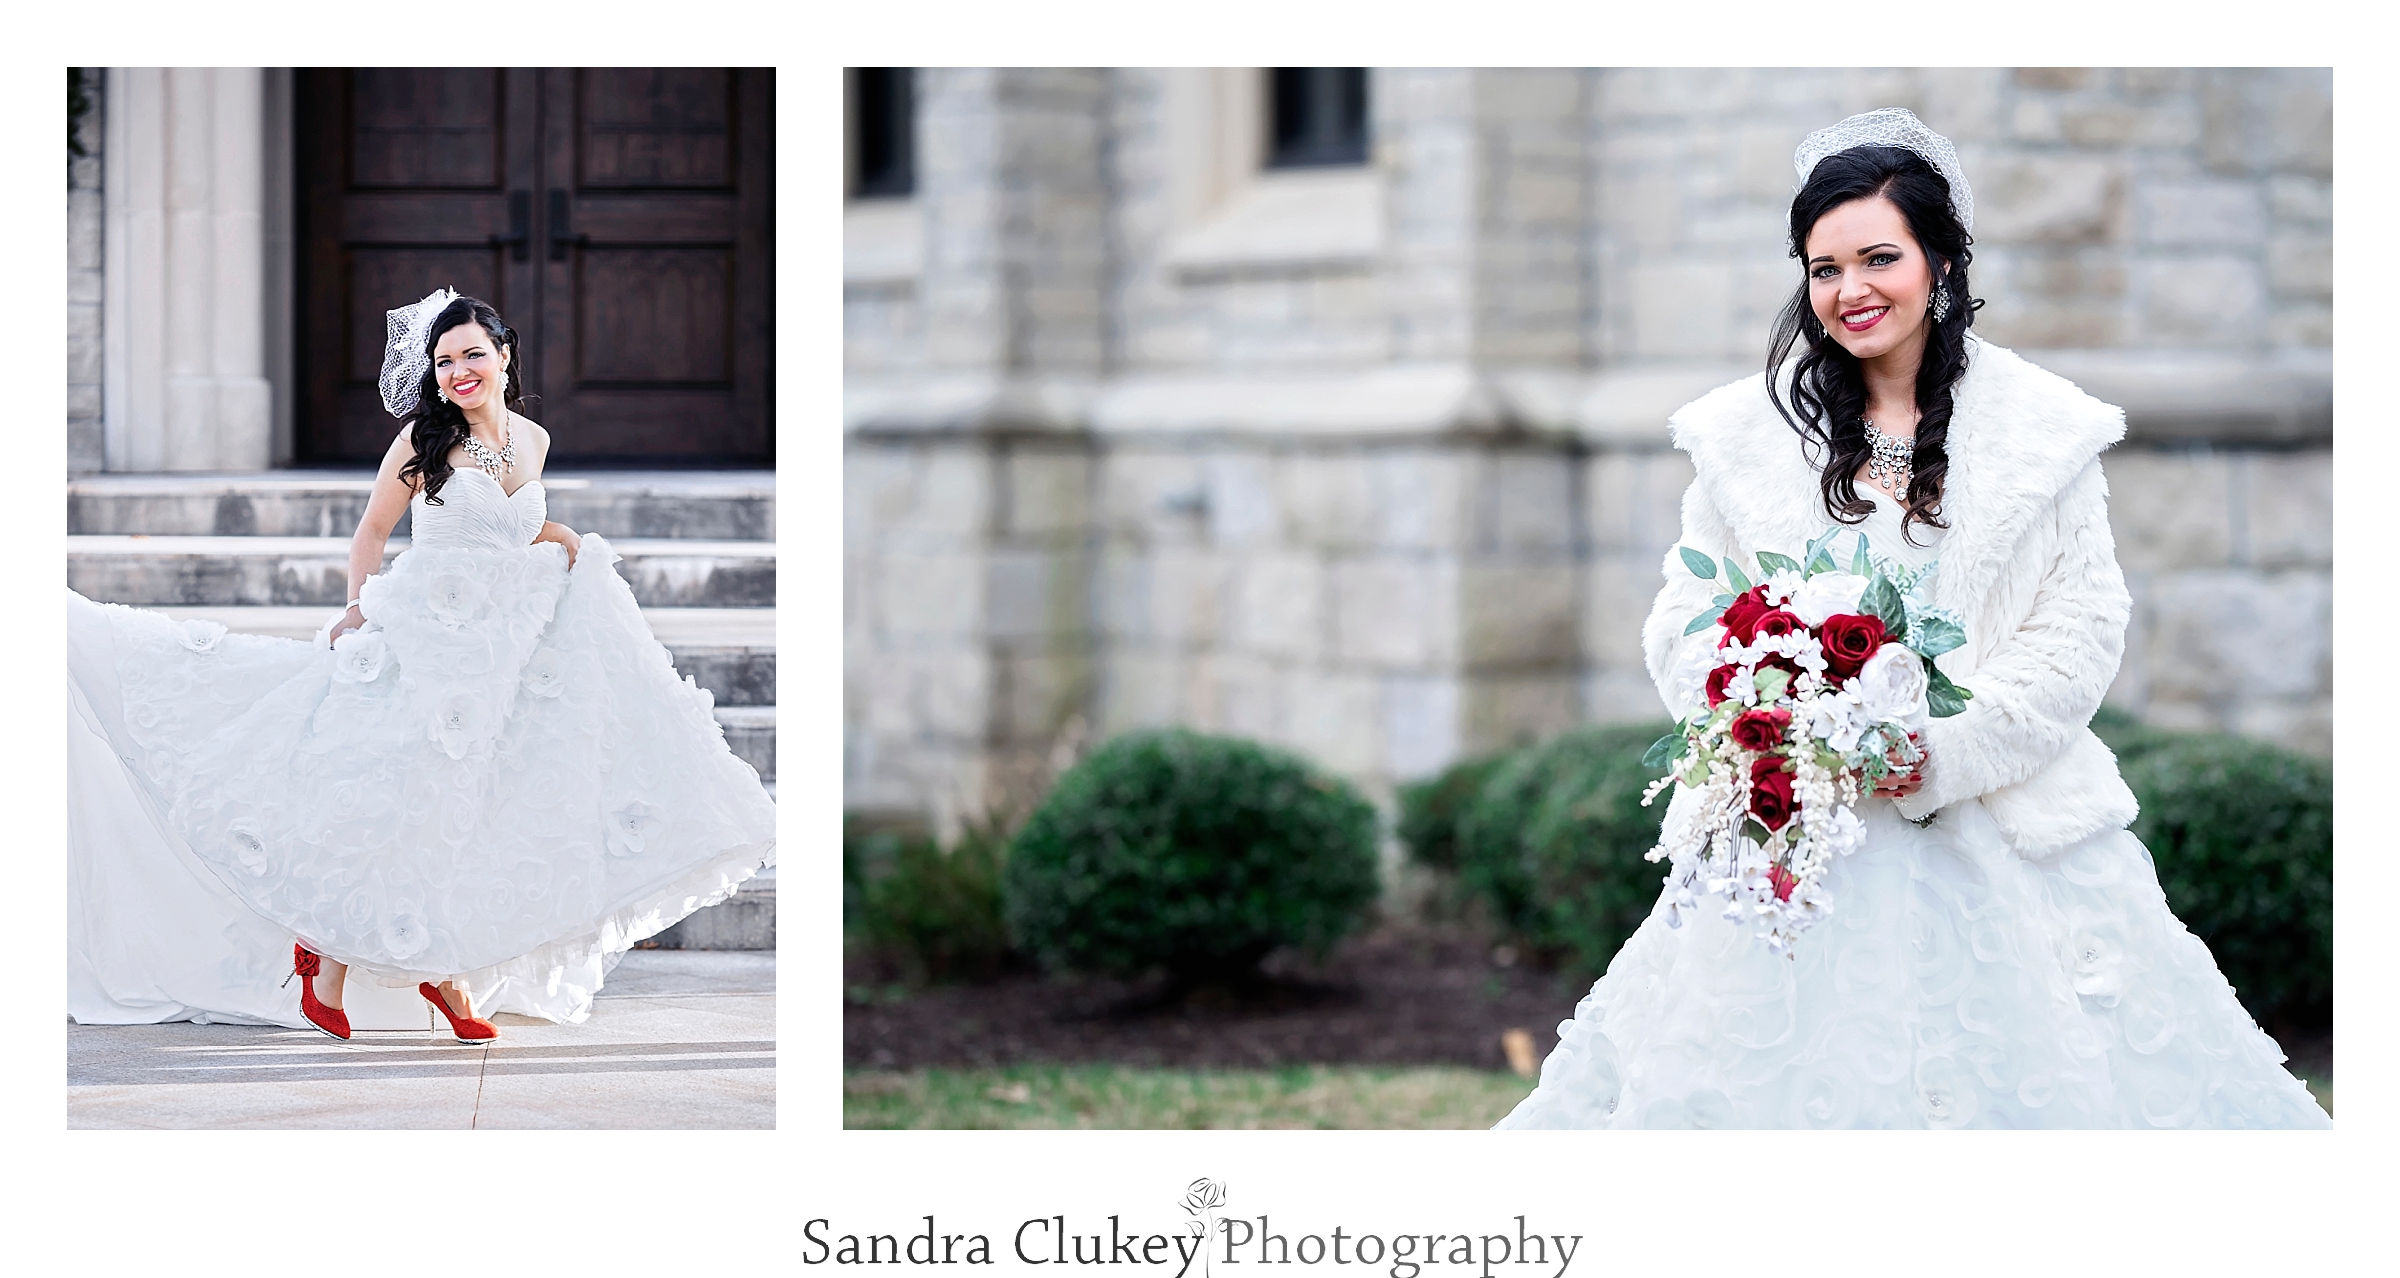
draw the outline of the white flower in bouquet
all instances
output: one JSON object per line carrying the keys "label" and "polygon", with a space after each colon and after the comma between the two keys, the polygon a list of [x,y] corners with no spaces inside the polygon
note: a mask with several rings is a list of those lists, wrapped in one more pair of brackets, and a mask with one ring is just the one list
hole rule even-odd
{"label": "white flower in bouquet", "polygon": [[1921,727],[1926,719],[1929,682],[1921,656],[1900,643],[1886,643],[1869,658],[1848,686],[1862,712],[1869,720],[1897,722],[1911,728]]}
{"label": "white flower in bouquet", "polygon": [[1679,651],[1676,664],[1669,677],[1668,686],[1678,706],[1688,709],[1705,705],[1707,675],[1722,661],[1717,649],[1725,633],[1721,626],[1713,626],[1697,634],[1686,637]]}
{"label": "white flower in bouquet", "polygon": [[1793,593],[1786,607],[1810,627],[1820,626],[1832,615],[1858,613],[1861,599],[1870,582],[1869,577],[1845,572],[1821,572],[1806,579]]}
{"label": "white flower in bouquet", "polygon": [[1824,741],[1830,749],[1843,753],[1854,750],[1867,730],[1877,718],[1865,712],[1859,699],[1849,687],[1828,692],[1810,699],[1801,706],[1801,717],[1809,735]]}

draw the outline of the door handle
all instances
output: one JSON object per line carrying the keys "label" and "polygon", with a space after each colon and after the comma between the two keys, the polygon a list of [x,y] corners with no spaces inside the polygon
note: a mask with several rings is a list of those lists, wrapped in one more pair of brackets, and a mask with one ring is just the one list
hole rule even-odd
{"label": "door handle", "polygon": [[495,233],[487,237],[487,243],[492,247],[510,247],[512,260],[519,262],[527,261],[529,256],[530,228],[530,192],[525,190],[511,192],[509,199],[509,232],[505,234]]}
{"label": "door handle", "polygon": [[548,255],[551,262],[567,261],[569,246],[581,247],[590,245],[589,234],[571,233],[568,228],[569,193],[566,189],[554,188],[548,192]]}

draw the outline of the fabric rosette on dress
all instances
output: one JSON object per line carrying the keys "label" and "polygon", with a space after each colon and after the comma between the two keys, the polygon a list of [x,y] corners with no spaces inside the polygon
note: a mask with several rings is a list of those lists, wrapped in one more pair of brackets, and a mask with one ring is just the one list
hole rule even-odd
{"label": "fabric rosette on dress", "polygon": [[106,683],[125,710],[106,735],[152,794],[170,829],[241,903],[319,951],[389,985],[457,978],[481,1008],[579,1021],[613,960],[636,941],[727,895],[774,858],[773,807],[753,770],[727,749],[707,694],[675,675],[669,655],[651,634],[603,536],[586,534],[572,570],[563,546],[527,543],[544,521],[539,484],[509,494],[480,470],[454,474],[439,506],[415,501],[416,542],[361,591],[366,628],[323,646],[242,635],[71,596],[71,662],[79,683]]}

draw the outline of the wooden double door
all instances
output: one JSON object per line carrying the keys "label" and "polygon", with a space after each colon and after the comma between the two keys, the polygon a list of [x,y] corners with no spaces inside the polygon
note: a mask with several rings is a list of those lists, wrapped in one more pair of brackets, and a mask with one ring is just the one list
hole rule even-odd
{"label": "wooden double door", "polygon": [[377,395],[387,311],[444,286],[488,300],[521,335],[517,374],[535,399],[526,412],[550,431],[556,463],[668,466],[765,466],[773,464],[773,71],[747,69],[303,69],[295,83],[300,255],[298,459],[307,464],[377,460],[398,429]]}

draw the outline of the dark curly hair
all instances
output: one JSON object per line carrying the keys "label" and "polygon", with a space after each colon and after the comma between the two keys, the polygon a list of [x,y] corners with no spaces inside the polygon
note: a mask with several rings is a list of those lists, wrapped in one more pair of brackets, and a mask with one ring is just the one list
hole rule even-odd
{"label": "dark curly hair", "polygon": [[[466,439],[470,430],[463,410],[440,397],[436,373],[430,359],[444,333],[471,321],[481,326],[507,355],[510,374],[518,373],[518,335],[488,302],[462,295],[447,305],[436,317],[426,338],[427,369],[421,380],[417,405],[401,419],[411,432],[413,455],[398,474],[404,483],[415,477],[428,504],[441,504],[438,493],[453,472],[448,453]],[[503,405],[524,408],[523,378],[514,374],[507,378]]]}
{"label": "dark curly hair", "polygon": [[[1968,275],[1972,241],[1952,207],[1948,182],[1924,159],[1904,148],[1870,145],[1843,151],[1820,160],[1792,202],[1789,221],[1789,253],[1803,262],[1803,279],[1774,324],[1767,359],[1767,389],[1779,413],[1802,438],[1811,464],[1821,463],[1820,484],[1828,514],[1843,524],[1861,522],[1874,508],[1855,489],[1855,475],[1871,454],[1864,421],[1866,390],[1859,361],[1830,336],[1813,311],[1806,268],[1806,240],[1817,221],[1832,209],[1857,200],[1883,196],[1900,210],[1937,280],[1945,283],[1953,300],[1944,319],[1926,318],[1927,339],[1917,378],[1916,399],[1920,415],[1914,442],[1913,474],[1904,498],[1903,536],[1914,522],[1944,528],[1940,507],[1953,388],[1967,368],[1966,336],[1982,300],[1971,298]],[[1789,408],[1781,395],[1781,371],[1802,338],[1806,345],[1791,374]]]}

